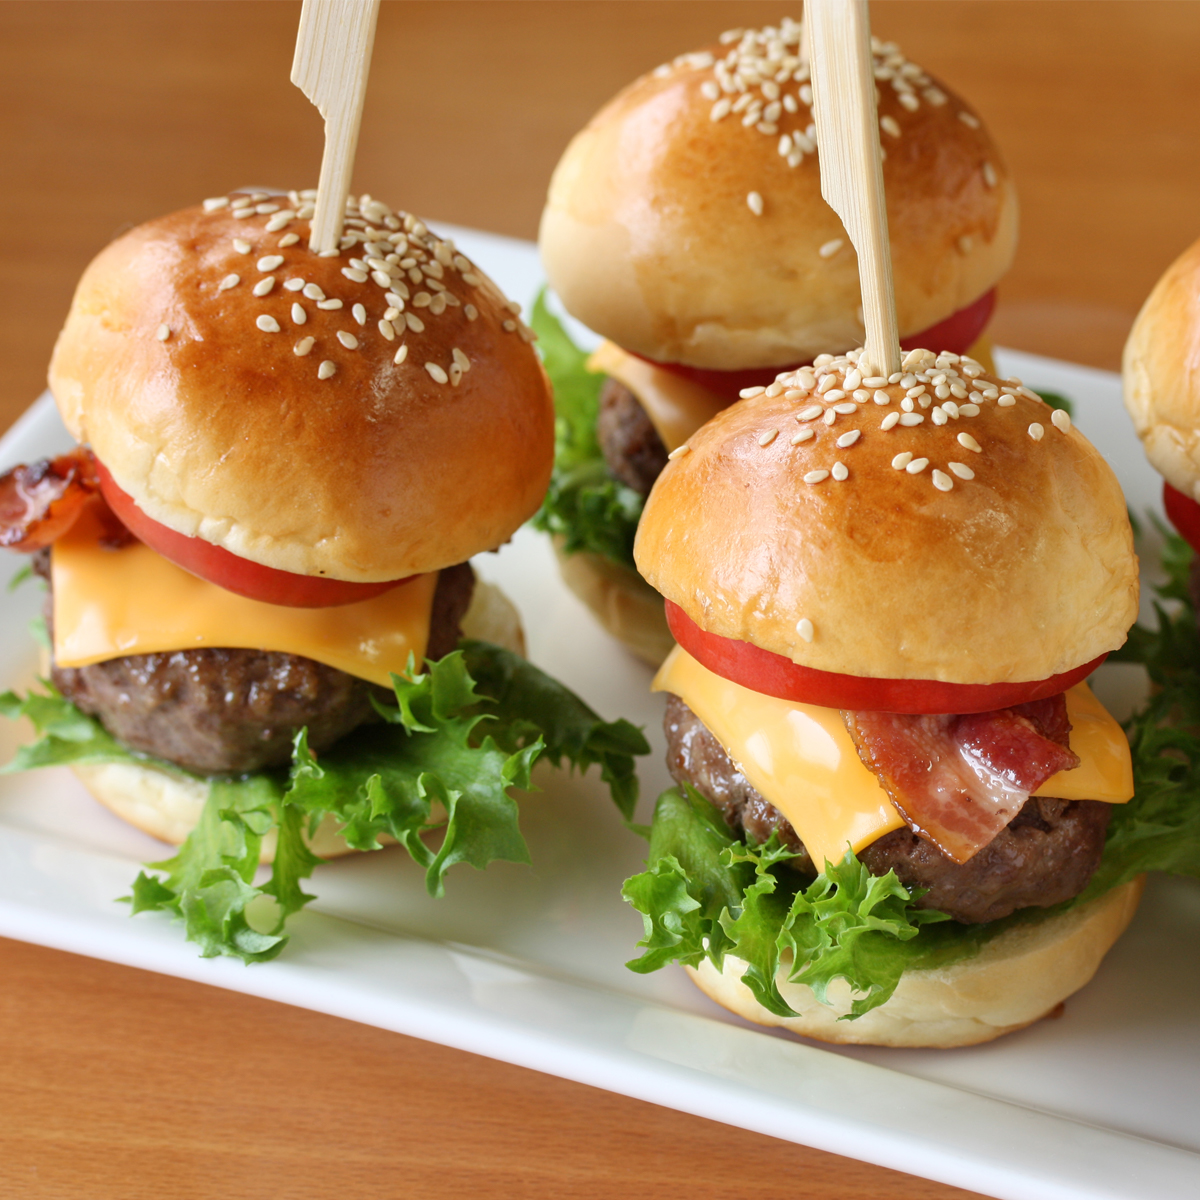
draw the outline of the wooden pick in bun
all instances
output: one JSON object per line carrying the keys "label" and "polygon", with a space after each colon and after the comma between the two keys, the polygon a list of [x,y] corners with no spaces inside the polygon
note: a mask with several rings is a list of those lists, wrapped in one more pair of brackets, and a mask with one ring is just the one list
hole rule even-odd
{"label": "wooden pick in bun", "polygon": [[[1068,419],[1015,379],[1001,379],[959,354],[910,351],[892,377],[863,377],[856,353],[818,356],[813,367],[785,374],[714,418],[675,452],[647,501],[634,549],[639,570],[664,597],[678,642],[654,684],[671,694],[667,717],[668,765],[685,792],[665,794],[651,839],[651,870],[626,888],[652,928],[687,928],[683,904],[673,927],[657,907],[676,892],[639,882],[695,863],[708,896],[733,894],[757,877],[784,894],[802,877],[838,896],[875,877],[917,922],[940,921],[941,966],[919,964],[884,983],[860,976],[857,996],[881,994],[851,1021],[847,975],[810,986],[800,976],[813,962],[783,952],[773,985],[757,970],[756,992],[740,981],[747,967],[732,940],[677,954],[707,993],[742,1015],[826,1040],[901,1045],[961,1045],[994,1037],[1041,1017],[1088,980],[1133,913],[1140,884],[1073,905],[1101,861],[1109,816],[1133,795],[1129,745],[1082,681],[1124,638],[1138,611],[1137,564],[1123,498],[1111,469]],[[948,919],[965,928],[1014,928],[960,953],[945,953]],[[744,861],[775,873],[711,877]],[[719,925],[731,938],[738,922],[721,916]],[[1038,911],[1061,905],[1063,914],[1039,920]]]}
{"label": "wooden pick in bun", "polygon": [[[634,82],[601,109],[569,145],[553,174],[538,241],[550,284],[568,313],[607,339],[591,366],[609,378],[601,406],[624,436],[600,435],[605,460],[615,475],[644,496],[654,469],[643,465],[624,471],[625,461],[653,441],[660,459],[746,387],[769,384],[780,370],[811,362],[819,352],[861,345],[864,338],[856,254],[837,216],[822,198],[813,122],[811,85],[800,22],[786,20],[778,27],[731,31],[710,47],[679,57]],[[1018,223],[1016,191],[997,145],[971,106],[890,44],[875,40],[873,50],[899,329],[903,347],[934,345],[990,363],[985,331],[1000,280],[1014,255]],[[629,613],[654,612],[633,571],[597,573],[595,559],[585,554],[563,575],[611,632],[652,661],[670,641],[660,619],[629,620]],[[586,540],[569,529],[565,535],[572,548]]]}

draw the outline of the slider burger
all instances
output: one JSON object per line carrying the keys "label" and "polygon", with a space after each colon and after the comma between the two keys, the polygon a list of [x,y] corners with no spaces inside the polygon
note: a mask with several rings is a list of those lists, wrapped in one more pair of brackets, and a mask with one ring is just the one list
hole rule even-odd
{"label": "slider burger", "polygon": [[518,310],[476,266],[417,219],[368,197],[348,200],[340,250],[318,255],[308,248],[314,193],[233,193],[146,223],[112,242],[85,270],[52,359],[49,384],[79,449],[54,460],[15,468],[0,480],[0,542],[31,553],[50,586],[51,695],[0,699],[8,715],[29,715],[44,735],[14,765],[71,764],[100,801],[150,834],[185,849],[135,886],[134,907],[179,911],[206,952],[270,958],[283,939],[245,926],[245,900],[259,856],[276,860],[270,891],[286,914],[306,900],[298,885],[320,854],[377,848],[381,836],[404,842],[436,894],[454,861],[527,860],[509,787],[526,786],[536,758],[602,763],[618,803],[631,808],[640,735],[623,721],[606,726],[578,699],[518,657],[522,634],[512,605],[473,575],[469,557],[501,546],[538,507],[551,470],[554,416],[548,384]]}
{"label": "slider burger", "polygon": [[648,948],[637,971],[682,961],[704,992],[743,1017],[830,1041],[948,1047],[983,1041],[1038,1020],[1086,982],[1133,914],[1142,884],[1113,864],[1101,870],[1110,818],[1134,795],[1130,751],[1121,729],[1092,695],[1085,680],[1122,643],[1138,609],[1137,564],[1122,494],[1111,470],[1088,441],[1016,379],[1000,380],[967,357],[916,350],[904,356],[902,371],[883,379],[851,352],[787,374],[717,416],[676,450],[648,499],[634,548],[638,569],[663,596],[676,646],[653,684],[667,694],[668,765],[679,787],[660,797],[650,838],[649,870],[626,883],[625,895],[645,916]]}
{"label": "slider burger", "polygon": [[[712,48],[680,57],[639,79],[610,101],[572,141],[553,174],[538,240],[549,283],[568,313],[606,339],[587,365],[604,377],[589,455],[582,454],[583,430],[560,438],[556,474],[539,522],[559,540],[564,576],[615,634],[657,666],[670,645],[660,605],[634,573],[631,552],[638,513],[669,453],[748,387],[769,385],[779,372],[810,362],[822,350],[857,347],[864,339],[857,258],[839,219],[821,197],[808,67],[801,54],[802,24],[787,20],[778,28],[728,32]],[[994,306],[996,284],[1013,259],[1017,232],[1017,197],[1002,156],[972,107],[887,42],[873,42],[899,330],[904,348],[934,344],[990,365],[986,327]],[[584,411],[548,360],[561,422],[584,421]]]}
{"label": "slider burger", "polygon": [[1196,333],[1200,326],[1200,303],[1196,289],[1200,278],[1200,240],[1187,249],[1160,278],[1139,313],[1124,349],[1123,378],[1125,403],[1149,461],[1164,478],[1163,503],[1168,518],[1194,551],[1200,552],[1200,391],[1191,364]]}

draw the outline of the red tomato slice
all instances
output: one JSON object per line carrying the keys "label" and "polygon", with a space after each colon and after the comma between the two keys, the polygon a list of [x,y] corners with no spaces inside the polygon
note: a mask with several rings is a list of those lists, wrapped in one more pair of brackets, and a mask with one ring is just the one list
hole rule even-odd
{"label": "red tomato slice", "polygon": [[757,692],[787,700],[845,710],[878,711],[913,714],[963,714],[993,711],[1059,694],[1084,679],[1104,661],[1106,654],[1069,671],[1040,681],[985,684],[960,684],[926,680],[871,678],[834,673],[797,665],[787,658],[745,642],[708,633],[695,624],[678,605],[666,600],[667,623],[678,644],[711,671]]}
{"label": "red tomato slice", "polygon": [[[996,303],[996,292],[994,287],[978,299],[940,322],[919,333],[901,339],[902,349],[926,348],[962,354],[968,350],[980,336],[990,319]],[[645,360],[692,381],[731,401],[739,399],[741,390],[756,386],[767,386],[774,381],[777,375],[810,364],[802,363],[766,368],[752,368],[730,371],[698,368],[671,362],[661,362],[638,355]]]}
{"label": "red tomato slice", "polygon": [[1197,553],[1200,553],[1200,505],[1196,502],[1164,481],[1163,490],[1163,502],[1166,515],[1179,533]]}
{"label": "red tomato slice", "polygon": [[148,517],[114,481],[105,467],[96,459],[96,469],[102,495],[115,514],[136,537],[165,558],[193,574],[238,595],[275,605],[311,608],[339,606],[372,598],[396,586],[405,580],[364,583],[336,580],[287,572],[255,563],[200,538],[181,534]]}

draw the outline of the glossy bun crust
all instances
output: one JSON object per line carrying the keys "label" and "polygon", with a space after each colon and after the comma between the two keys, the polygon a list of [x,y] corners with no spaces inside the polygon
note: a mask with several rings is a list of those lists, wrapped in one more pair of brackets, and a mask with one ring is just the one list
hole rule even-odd
{"label": "glossy bun crust", "polygon": [[1125,402],[1150,462],[1176,490],[1200,502],[1200,241],[1195,242],[1167,269],[1142,307],[1125,346],[1123,368]]}
{"label": "glossy bun crust", "polygon": [[[669,462],[648,499],[635,542],[635,560],[644,578],[708,632],[750,642],[809,667],[857,676],[973,683],[1038,680],[1072,669],[1122,645],[1137,612],[1137,566],[1123,495],[1111,470],[1092,444],[1028,390],[996,381],[966,359],[958,366],[973,377],[946,375],[928,355],[923,397],[907,398],[905,385],[846,390],[845,358],[826,365],[836,386],[820,394],[813,371],[780,377],[793,386],[739,401],[692,435],[689,451]],[[930,398],[940,376],[968,395],[960,400]]]}
{"label": "glossy bun crust", "polygon": [[[755,31],[736,41],[680,58],[634,82],[604,107],[571,142],[552,176],[539,244],[549,281],[571,315],[628,350],[658,360],[719,369],[784,366],[863,343],[857,261],[840,221],[821,197],[817,156],[805,132],[813,117],[801,97],[798,26],[788,23],[783,31]],[[1007,269],[1015,252],[1017,199],[999,150],[968,104],[904,60],[895,48],[876,44],[876,69],[891,74],[879,80],[885,182],[900,336],[919,333],[985,294]],[[747,127],[748,108],[713,119],[714,107],[742,96],[758,98],[762,120]],[[722,92],[715,64],[730,55],[748,90]],[[765,84],[756,82],[752,59],[778,51]],[[761,196],[761,216],[752,211],[748,196]],[[791,72],[781,85],[774,82],[787,66]]]}
{"label": "glossy bun crust", "polygon": [[781,1017],[764,1008],[740,979],[746,964],[728,955],[721,973],[706,959],[698,969],[687,968],[694,982],[718,1003],[749,1020],[827,1042],[851,1044],[946,1048],[984,1043],[1047,1016],[1093,977],[1102,959],[1134,917],[1145,879],[1141,877],[1060,915],[1036,923],[1018,924],[985,944],[978,955],[947,967],[907,971],[889,1000],[856,1020],[837,1019],[850,1010],[851,995],[843,980],[836,980],[829,990],[831,1006],[820,1004],[807,986],[789,983],[782,968],[776,980],[781,993],[797,1017]]}
{"label": "glossy bun crust", "polygon": [[[118,483],[150,517],[179,532],[207,540],[251,561],[291,572],[367,583],[435,570],[501,544],[537,509],[548,482],[554,450],[551,392],[526,329],[490,279],[420,223],[365,198],[346,227],[359,241],[330,258],[310,252],[307,202],[295,195],[257,198],[260,210],[239,218],[229,200],[177,212],[135,228],[112,243],[86,268],[50,365],[50,382],[67,426],[76,438],[90,445]],[[305,291],[285,286],[302,279]]]}

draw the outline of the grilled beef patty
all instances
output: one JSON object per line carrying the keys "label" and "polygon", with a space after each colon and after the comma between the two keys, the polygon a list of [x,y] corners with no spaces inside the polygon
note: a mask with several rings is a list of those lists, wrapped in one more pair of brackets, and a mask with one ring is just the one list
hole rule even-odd
{"label": "grilled beef patty", "polygon": [[647,496],[667,463],[667,451],[658,433],[641,404],[631,391],[614,378],[608,377],[603,385],[597,422],[597,435],[609,470],[622,482],[643,496]]}
{"label": "grilled beef patty", "polygon": [[[78,668],[52,667],[51,678],[57,688],[83,711],[97,717],[112,735],[130,747],[200,773],[242,773],[288,762],[295,732],[307,726],[309,746],[317,751],[328,747],[365,721],[376,718],[370,696],[395,703],[391,691],[305,657],[278,652],[223,648],[201,648],[124,657]],[[474,592],[474,572],[467,562],[442,570],[434,595],[427,657],[436,659],[453,650],[460,638],[460,624]]]}
{"label": "grilled beef patty", "polygon": [[[890,868],[909,889],[930,889],[916,902],[919,907],[941,910],[964,924],[993,921],[1026,906],[1049,907],[1079,895],[1099,864],[1112,807],[1107,803],[1031,797],[1004,831],[964,864],[957,864],[908,828],[893,830],[859,852],[859,858],[875,876],[885,875]],[[668,767],[677,784],[688,783],[720,809],[731,829],[760,843],[777,830],[784,844],[800,855],[788,865],[805,874],[816,875],[814,864],[789,821],[752,786],[704,724],[678,696],[669,695],[664,723],[668,744]]]}

